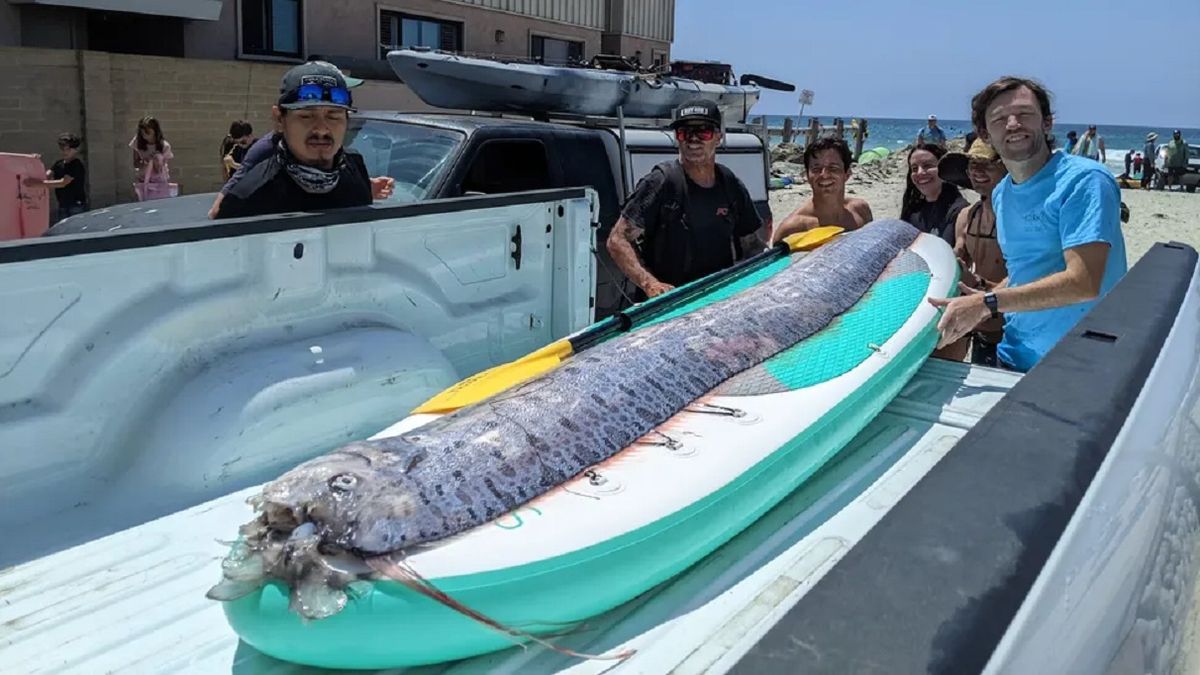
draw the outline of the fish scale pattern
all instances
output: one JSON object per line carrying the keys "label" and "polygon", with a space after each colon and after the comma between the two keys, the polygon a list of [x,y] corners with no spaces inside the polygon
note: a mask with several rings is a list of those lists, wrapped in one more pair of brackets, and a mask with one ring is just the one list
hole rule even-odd
{"label": "fish scale pattern", "polygon": [[791,391],[827,381],[851,371],[873,353],[872,345],[880,346],[896,333],[926,296],[931,278],[927,265],[919,255],[906,251],[881,277],[879,282],[850,310],[837,318],[817,334],[772,357],[763,363],[735,376],[714,390],[713,394],[725,396],[748,396]]}

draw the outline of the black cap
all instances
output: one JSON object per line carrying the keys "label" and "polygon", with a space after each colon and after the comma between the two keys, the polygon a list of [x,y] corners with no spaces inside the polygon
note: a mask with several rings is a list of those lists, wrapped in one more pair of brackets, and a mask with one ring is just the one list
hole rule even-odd
{"label": "black cap", "polygon": [[335,103],[329,100],[314,100],[298,101],[299,89],[306,84],[317,84],[327,88],[340,88],[350,92],[347,80],[342,71],[332,64],[324,61],[314,60],[294,67],[285,73],[281,80],[279,106],[285,109],[297,109],[320,106],[341,108],[353,111],[352,99],[348,94],[346,104]]}
{"label": "black cap", "polygon": [[722,115],[716,104],[709,99],[697,98],[685,102],[675,109],[674,119],[670,125],[673,130],[686,123],[697,122],[709,123],[719,128],[722,126]]}

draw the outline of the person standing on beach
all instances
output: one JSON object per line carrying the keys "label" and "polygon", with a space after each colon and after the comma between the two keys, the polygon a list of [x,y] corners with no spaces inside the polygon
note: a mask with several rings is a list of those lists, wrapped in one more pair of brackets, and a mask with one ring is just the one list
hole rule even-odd
{"label": "person standing on beach", "polygon": [[997,350],[999,367],[1022,372],[1030,370],[1123,276],[1127,269],[1125,244],[1120,224],[1120,190],[1113,175],[1104,166],[1071,154],[1052,153],[1046,140],[1053,126],[1049,92],[1034,80],[1005,76],[988,85],[972,99],[972,121],[982,138],[996,149],[1010,174],[995,187],[992,197],[998,242],[1005,257],[1008,277],[988,292],[960,282],[961,297],[929,300],[944,312],[938,323],[939,347],[954,343],[988,319],[1004,316],[1004,336]]}
{"label": "person standing on beach", "polygon": [[846,142],[826,137],[805,148],[803,159],[807,180],[813,191],[813,196],[781,222],[773,231],[770,238],[772,245],[789,235],[822,226],[837,225],[848,231],[858,229],[874,219],[871,210],[866,200],[855,197],[847,197],[845,193],[846,183],[851,174],[851,154]]}
{"label": "person standing on beach", "polygon": [[914,144],[919,145],[927,144],[936,145],[944,148],[946,144],[946,137],[944,131],[937,125],[937,116],[932,114],[928,116],[926,128],[921,129]]}
{"label": "person standing on beach", "polygon": [[1155,175],[1157,158],[1159,147],[1155,144],[1159,135],[1155,132],[1151,132],[1147,134],[1145,145],[1143,149],[1143,171],[1141,181],[1141,188],[1147,190],[1153,188],[1153,180]]}
{"label": "person standing on beach", "polygon": [[[960,212],[956,221],[954,251],[960,267],[960,277],[965,284],[975,289],[986,291],[992,290],[1008,276],[1004,258],[996,235],[996,217],[990,199],[995,186],[1008,174],[1005,165],[994,149],[987,142],[976,139],[965,153],[947,153],[939,162],[939,175],[948,183],[973,190],[980,195],[980,200]],[[935,356],[964,361],[969,350],[972,363],[993,367],[997,367],[997,348],[1003,336],[1003,317],[988,318],[966,336],[940,350]]]}
{"label": "person standing on beach", "polygon": [[1083,135],[1079,139],[1072,150],[1072,154],[1089,158],[1102,163],[1106,163],[1106,151],[1103,137],[1099,136],[1096,125],[1090,125]]}
{"label": "person standing on beach", "polygon": [[1173,181],[1183,191],[1182,178],[1188,163],[1188,146],[1181,134],[1181,130],[1177,129],[1173,133],[1172,140],[1166,144],[1166,159],[1164,167],[1166,172],[1165,181],[1168,189]]}
{"label": "person standing on beach", "polygon": [[657,296],[679,286],[732,266],[736,262],[764,250],[765,246],[759,236],[763,223],[743,182],[728,168],[716,162],[716,151],[721,142],[722,115],[715,103],[707,99],[693,99],[677,107],[671,125],[679,146],[679,159],[659,163],[639,181],[607,239],[606,246],[614,261],[626,276],[639,287],[638,301]]}
{"label": "person standing on beach", "polygon": [[1067,142],[1063,149],[1067,154],[1072,154],[1075,147],[1078,141],[1078,135],[1076,131],[1072,130],[1067,133]]}

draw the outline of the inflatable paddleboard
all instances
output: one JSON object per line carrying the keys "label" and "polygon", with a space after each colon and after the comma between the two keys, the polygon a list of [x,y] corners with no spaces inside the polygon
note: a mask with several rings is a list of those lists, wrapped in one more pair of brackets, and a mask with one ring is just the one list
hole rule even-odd
{"label": "inflatable paddleboard", "polygon": [[[759,518],[828,462],[886,406],[924,362],[936,345],[938,313],[926,299],[954,295],[959,268],[950,248],[941,238],[921,233],[910,247],[900,253],[854,306],[822,330],[755,367],[733,377],[629,447],[512,512],[490,522],[407,554],[406,563],[456,601],[503,624],[533,633],[555,633],[626,602],[693,565]],[[341,613],[308,623],[289,610],[288,589],[275,581],[244,597],[223,604],[229,623],[245,642],[278,659],[331,668],[388,668],[450,661],[511,647],[513,639],[390,579],[364,583]],[[746,291],[808,254],[791,254],[632,328],[667,320]],[[435,414],[415,414],[375,436],[399,435],[436,418]]]}
{"label": "inflatable paddleboard", "polygon": [[50,212],[50,202],[49,189],[43,187],[27,188],[22,184],[25,177],[45,178],[46,169],[40,158],[36,155],[0,153],[0,241],[40,236],[49,228]]}

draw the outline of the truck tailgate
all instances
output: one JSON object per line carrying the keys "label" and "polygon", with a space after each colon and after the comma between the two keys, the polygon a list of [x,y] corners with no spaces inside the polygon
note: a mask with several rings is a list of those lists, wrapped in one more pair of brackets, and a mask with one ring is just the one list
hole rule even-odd
{"label": "truck tailgate", "polygon": [[[624,663],[573,660],[541,648],[515,649],[452,664],[416,669],[411,672],[703,673],[725,671],[877,522],[1020,378],[1017,374],[930,359],[899,395],[828,467],[747,530],[679,577],[589,622],[558,641],[565,647],[595,653],[628,647],[638,652]],[[237,673],[241,674],[323,672],[277,661],[240,642],[227,624],[220,606],[203,595],[220,577],[221,540],[232,538],[251,513],[244,500],[258,489],[252,487],[43,558],[0,571],[0,672],[41,673],[88,672]]]}

